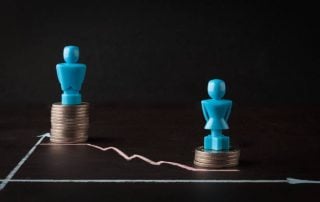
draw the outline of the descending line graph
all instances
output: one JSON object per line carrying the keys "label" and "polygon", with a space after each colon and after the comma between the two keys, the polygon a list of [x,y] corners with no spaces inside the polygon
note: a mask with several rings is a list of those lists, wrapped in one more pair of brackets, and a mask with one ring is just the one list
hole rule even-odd
{"label": "descending line graph", "polygon": [[237,169],[209,169],[197,168],[193,167],[183,164],[175,162],[160,160],[162,161],[154,161],[144,156],[138,154],[134,154],[130,156],[125,153],[121,150],[116,147],[111,146],[107,147],[103,147],[96,145],[88,143],[68,144],[45,143],[44,143],[40,144],[42,145],[51,146],[58,145],[79,146],[86,146],[94,148],[104,152],[109,151],[113,151],[116,153],[124,159],[128,161],[130,161],[134,159],[139,159],[149,164],[154,166],[169,165],[180,168],[186,170],[196,172],[235,172],[240,171]]}
{"label": "descending line graph", "polygon": [[0,179],[0,192],[4,189],[9,182],[18,183],[118,183],[149,183],[153,184],[166,183],[172,183],[177,184],[185,183],[189,184],[198,183],[203,183],[207,184],[216,183],[237,183],[235,184],[244,183],[253,183],[257,184],[274,183],[301,184],[320,184],[320,180],[310,180],[291,178],[289,177],[285,179],[45,179],[47,178],[39,179],[14,179],[14,177],[19,170],[34,152],[38,146],[43,145],[48,145],[52,146],[59,145],[66,145],[77,146],[81,145],[93,148],[103,152],[108,151],[113,151],[123,158],[128,161],[135,159],[139,159],[151,165],[157,166],[164,165],[169,165],[174,166],[178,168],[190,171],[198,172],[211,171],[225,172],[240,171],[236,169],[226,169],[222,170],[216,169],[206,169],[196,168],[186,165],[175,162],[165,161],[154,161],[148,158],[141,155],[135,154],[130,156],[125,153],[119,149],[115,147],[103,147],[88,143],[76,144],[65,144],[43,143],[42,142],[46,137],[50,137],[50,133],[46,133],[39,136],[39,140],[35,143],[27,153],[10,172],[4,179]]}

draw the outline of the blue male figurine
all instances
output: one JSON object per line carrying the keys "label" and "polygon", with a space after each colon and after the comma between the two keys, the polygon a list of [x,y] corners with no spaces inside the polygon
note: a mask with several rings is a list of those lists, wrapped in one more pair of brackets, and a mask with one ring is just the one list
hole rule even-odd
{"label": "blue male figurine", "polygon": [[214,79],[209,81],[208,86],[208,94],[213,99],[202,100],[201,102],[203,114],[206,121],[205,129],[211,130],[211,134],[205,136],[204,141],[204,150],[215,150],[219,151],[224,150],[229,150],[230,146],[230,142],[228,137],[222,134],[222,130],[229,129],[228,123],[227,122],[229,118],[231,110],[232,104],[231,100],[222,99],[225,94],[226,90],[225,81],[218,79]]}
{"label": "blue male figurine", "polygon": [[81,104],[82,100],[81,95],[79,92],[81,88],[82,84],[84,80],[86,69],[86,65],[84,64],[76,63],[79,59],[79,47],[75,46],[66,46],[63,51],[63,55],[65,62],[66,63],[61,63],[56,65],[57,74],[63,93],[61,97],[61,101],[62,105],[76,105]]}

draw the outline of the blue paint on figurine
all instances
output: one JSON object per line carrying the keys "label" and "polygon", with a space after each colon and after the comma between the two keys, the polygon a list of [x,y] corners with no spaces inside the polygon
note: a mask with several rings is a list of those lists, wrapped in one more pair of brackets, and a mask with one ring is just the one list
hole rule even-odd
{"label": "blue paint on figurine", "polygon": [[203,114],[206,121],[205,129],[211,130],[211,134],[205,136],[204,141],[204,150],[228,150],[230,147],[230,142],[229,137],[222,134],[222,130],[230,129],[227,122],[229,118],[231,112],[232,102],[231,100],[222,99],[225,94],[226,90],[225,81],[218,79],[214,79],[209,81],[208,86],[208,94],[213,99],[201,100],[202,110]]}
{"label": "blue paint on figurine", "polygon": [[81,95],[79,92],[81,89],[82,84],[84,80],[86,71],[86,65],[84,64],[76,63],[79,59],[79,47],[75,46],[65,46],[63,52],[63,56],[66,63],[61,63],[56,65],[57,74],[63,93],[61,96],[61,101],[63,105],[74,105],[81,104],[82,100]]}

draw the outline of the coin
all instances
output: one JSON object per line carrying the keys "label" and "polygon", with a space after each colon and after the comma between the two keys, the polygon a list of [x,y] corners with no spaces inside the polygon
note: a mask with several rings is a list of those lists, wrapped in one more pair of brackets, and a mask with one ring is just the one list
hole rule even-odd
{"label": "coin", "polygon": [[87,124],[89,123],[89,119],[88,118],[82,119],[73,119],[69,118],[71,119],[51,119],[51,124],[64,124],[62,125],[68,124],[72,125],[73,124]]}
{"label": "coin", "polygon": [[239,158],[237,157],[229,158],[221,159],[223,158],[218,159],[212,158],[213,159],[205,158],[201,158],[197,157],[199,158],[195,158],[198,162],[209,163],[226,163],[236,161],[238,161]]}
{"label": "coin", "polygon": [[72,129],[51,129],[51,132],[57,134],[65,136],[77,135],[86,134],[88,130],[89,129],[74,129],[70,128]]}
{"label": "coin", "polygon": [[231,148],[228,150],[220,150],[222,151],[214,150],[205,150],[202,146],[195,148],[194,165],[198,167],[211,168],[220,168],[233,167],[238,165],[240,156],[240,150],[238,149]]}
{"label": "coin", "polygon": [[69,108],[79,108],[83,107],[84,108],[90,104],[87,102],[82,102],[81,104],[75,105],[64,105],[60,102],[55,102],[57,103],[53,103],[52,106],[56,107]]}
{"label": "coin", "polygon": [[234,167],[238,165],[238,161],[237,163],[232,163],[216,164],[209,164],[196,161],[194,161],[194,165],[199,167],[208,168],[225,168]]}
{"label": "coin", "polygon": [[51,134],[50,141],[57,143],[75,143],[86,142],[88,138],[89,124],[89,103],[82,103],[78,105],[63,105],[60,103],[53,103],[51,109]]}
{"label": "coin", "polygon": [[84,118],[88,116],[88,112],[84,113],[74,113],[68,112],[64,112],[60,114],[51,113],[51,116],[57,118],[74,118],[72,117]]}
{"label": "coin", "polygon": [[81,138],[75,139],[76,138],[70,139],[62,139],[50,138],[50,141],[54,143],[82,143],[87,141],[88,139],[88,137],[83,137],[85,138]]}
{"label": "coin", "polygon": [[214,150],[204,150],[203,146],[199,146],[201,147],[196,148],[195,153],[199,154],[200,155],[208,156],[215,155],[223,156],[228,155],[235,155],[240,153],[239,149],[230,148],[229,150],[220,150],[222,151]]}

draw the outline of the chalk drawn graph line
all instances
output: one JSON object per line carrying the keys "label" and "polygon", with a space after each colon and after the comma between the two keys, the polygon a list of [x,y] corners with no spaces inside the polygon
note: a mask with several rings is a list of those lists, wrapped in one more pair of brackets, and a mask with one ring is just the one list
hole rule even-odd
{"label": "chalk drawn graph line", "polygon": [[[205,180],[189,179],[10,179],[9,182],[20,183],[99,183],[120,184],[124,184],[128,183],[133,184],[137,184],[141,183],[148,184],[164,184],[168,183],[173,184],[277,184],[281,183],[290,184],[320,184],[320,180],[308,180],[292,178],[287,178],[285,179],[209,179]],[[0,182],[4,180],[5,179],[0,179]]]}
{"label": "chalk drawn graph line", "polygon": [[139,159],[149,164],[154,166],[169,165],[180,168],[186,170],[196,172],[235,172],[240,171],[237,169],[209,169],[197,168],[193,167],[183,164],[175,162],[160,160],[162,161],[154,161],[144,156],[138,154],[134,154],[130,156],[125,153],[121,150],[116,147],[111,146],[109,147],[103,147],[96,145],[88,143],[67,144],[46,143],[44,143],[40,145],[52,146],[57,145],[78,146],[86,146],[94,148],[104,152],[109,151],[113,151],[123,158],[124,159],[128,161],[130,161],[134,159]]}
{"label": "chalk drawn graph line", "polygon": [[51,135],[48,133],[46,133],[37,137],[41,137],[40,138],[35,144],[27,153],[18,163],[10,172],[6,177],[6,178],[1,181],[0,187],[0,191],[4,189],[6,186],[11,180],[15,175],[21,167],[27,160],[35,150],[40,143],[44,140],[44,138],[48,137]]}
{"label": "chalk drawn graph line", "polygon": [[[259,183],[257,184],[266,183],[277,183],[300,184],[320,184],[320,180],[308,180],[292,178],[280,179],[243,179],[235,180],[229,179],[221,180],[209,179],[205,180],[189,179],[12,179],[15,175],[22,166],[32,154],[39,145],[56,145],[54,144],[41,144],[45,137],[50,137],[50,133],[46,133],[37,137],[41,137],[35,144],[27,153],[10,172],[5,179],[0,179],[0,191],[4,189],[9,182],[22,183]],[[108,147],[104,148],[96,145],[90,144],[67,144],[70,145],[85,145],[103,151],[113,150],[119,155],[128,161],[137,158],[146,162],[152,165],[159,166],[163,164],[166,164],[178,167],[186,170],[195,171],[223,171],[219,170],[201,169],[192,167],[174,162],[166,161],[154,161],[141,155],[136,154],[129,156],[116,147]]]}

